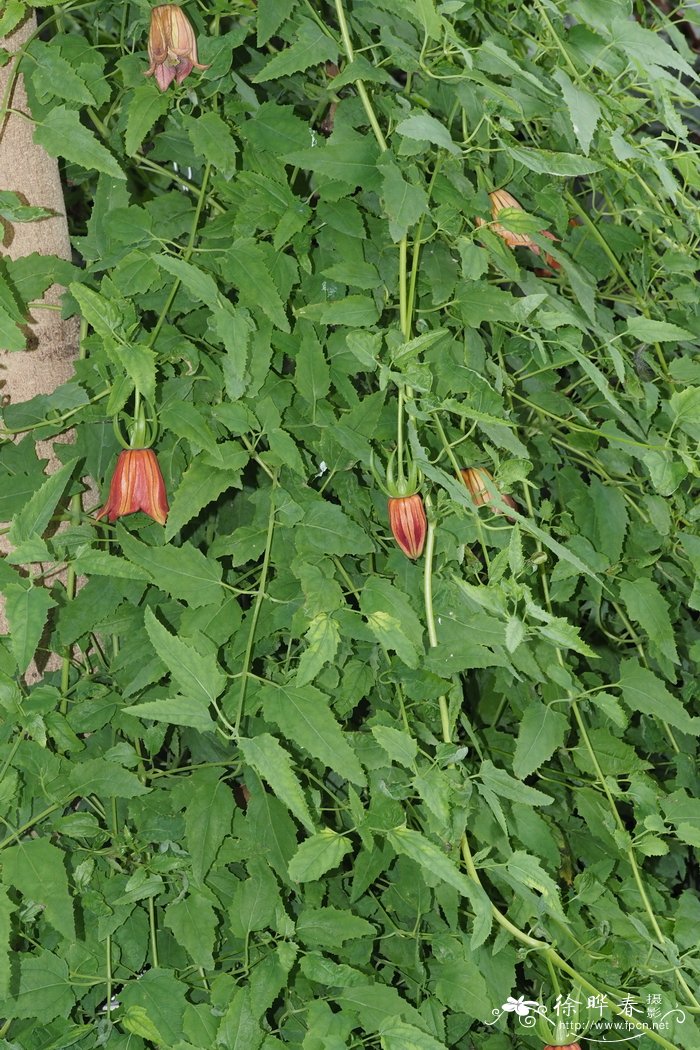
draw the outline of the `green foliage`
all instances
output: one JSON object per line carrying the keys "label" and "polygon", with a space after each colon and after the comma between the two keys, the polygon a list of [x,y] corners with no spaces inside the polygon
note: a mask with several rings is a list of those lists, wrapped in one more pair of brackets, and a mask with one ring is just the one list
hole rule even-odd
{"label": "green foliage", "polygon": [[[552,1004],[567,988],[637,1003],[633,1019],[649,1026],[652,995],[674,1016],[635,1040],[636,1046],[700,1047],[700,919],[694,851],[700,844],[697,680],[700,543],[692,484],[699,471],[700,368],[692,352],[700,332],[695,271],[698,205],[696,75],[681,31],[642,0],[577,0],[567,5],[392,0],[319,3],[238,0],[189,8],[204,68],[162,93],[144,74],[149,6],[52,5],[20,59],[40,145],[62,161],[76,265],[40,255],[0,263],[0,337],[6,349],[23,352],[34,303],[55,280],[69,287],[62,309],[83,319],[83,357],[57,392],[5,408],[0,494],[9,550],[0,573],[11,636],[0,640],[0,1042],[9,1048],[305,1050],[541,1047],[540,1035],[501,1007],[510,995]],[[111,418],[128,423],[145,402],[171,508],[164,527],[142,514],[96,523],[119,452]],[[394,450],[419,466],[431,527],[423,558],[411,563],[394,544],[378,475]],[[45,211],[25,205],[20,186],[0,194],[2,223],[41,222]],[[458,471],[488,469],[490,502],[476,508]],[[72,442],[55,446],[62,466],[47,479],[39,442],[72,430]],[[500,188],[517,200],[493,226],[489,193]],[[11,0],[0,17],[3,33],[18,23],[24,7]],[[503,229],[531,238],[531,247],[508,247]],[[98,483],[103,501],[87,496],[84,476]]]}

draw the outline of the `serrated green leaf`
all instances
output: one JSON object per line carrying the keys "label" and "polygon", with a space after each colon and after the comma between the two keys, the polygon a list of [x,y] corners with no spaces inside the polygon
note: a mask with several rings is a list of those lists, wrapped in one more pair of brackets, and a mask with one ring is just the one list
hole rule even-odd
{"label": "serrated green leaf", "polygon": [[319,324],[366,328],[371,326],[379,320],[379,309],[372,297],[353,294],[340,299],[310,304],[301,308],[297,312],[297,316],[301,317]]}
{"label": "serrated green leaf", "polygon": [[8,537],[11,543],[18,546],[35,536],[42,536],[48,526],[56,507],[73,472],[76,464],[74,459],[62,467],[46,479],[25,505],[13,518]]}
{"label": "serrated green leaf", "polygon": [[345,837],[340,835],[329,829],[325,829],[319,833],[303,841],[290,861],[288,870],[290,878],[296,882],[304,882],[317,880],[328,871],[338,866],[345,855],[353,850],[352,843]]}
{"label": "serrated green leaf", "polygon": [[75,563],[76,570],[88,576],[92,575],[123,579],[146,581],[150,579],[149,574],[144,570],[122,558],[117,557],[102,550],[88,550],[81,553]]}
{"label": "serrated green leaf", "polygon": [[235,937],[247,938],[252,932],[261,931],[272,923],[276,909],[280,904],[279,890],[275,878],[265,863],[259,860],[250,860],[248,864],[250,877],[238,883],[229,907],[231,929]]}
{"label": "serrated green leaf", "polygon": [[85,319],[97,333],[106,339],[110,339],[115,334],[122,324],[122,316],[117,306],[102,295],[86,285],[73,281],[70,286],[70,292],[76,300]]}
{"label": "serrated green leaf", "polygon": [[471,897],[475,892],[474,885],[465,874],[458,870],[455,864],[440,848],[419,832],[402,827],[387,831],[387,839],[397,853],[407,856],[414,861],[435,879],[439,879],[454,887],[462,896]]}
{"label": "serrated green leaf", "polygon": [[160,255],[154,258],[159,266],[180,281],[191,295],[214,311],[221,309],[224,305],[224,300],[213,277],[185,260],[169,256]]}
{"label": "serrated green leaf", "polygon": [[23,350],[26,346],[26,336],[12,316],[6,310],[2,302],[0,302],[0,349],[7,351],[16,351]]}
{"label": "serrated green leaf", "polygon": [[203,655],[178,637],[173,636],[157,619],[151,610],[147,609],[145,613],[145,625],[148,636],[157,654],[169,669],[173,679],[180,687],[185,697],[190,697],[196,702],[208,705],[214,702],[225,687],[226,679],[218,664],[214,652]]}
{"label": "serrated green leaf", "polygon": [[282,299],[270,273],[264,248],[252,237],[235,239],[227,253],[224,263],[224,269],[227,277],[238,291],[240,302],[253,310],[261,309],[275,327],[285,332],[289,332],[290,328]]}
{"label": "serrated green leaf", "polygon": [[195,458],[183,475],[179,485],[172,498],[165,528],[165,538],[168,542],[179,532],[181,528],[210,503],[231,487],[240,487],[240,472],[248,461],[248,455],[241,450],[237,458],[228,453],[226,469],[220,469]]}
{"label": "serrated green leaf", "polygon": [[94,169],[116,179],[124,180],[126,176],[112,155],[80,121],[78,113],[63,106],[59,106],[52,109],[36,127],[34,134],[34,143],[44,147],[52,157],[61,157],[86,169]]}
{"label": "serrated green leaf", "polygon": [[659,586],[651,579],[642,577],[635,580],[620,580],[620,594],[631,619],[640,625],[660,654],[676,663],[679,659],[674,638],[674,631],[669,612],[669,607],[661,593]]}
{"label": "serrated green leaf", "polygon": [[638,316],[627,319],[627,331],[635,338],[646,342],[685,341],[695,341],[695,336],[686,329],[672,323],[650,319],[646,317]]}
{"label": "serrated green leaf", "polygon": [[215,732],[216,724],[209,713],[209,707],[202,699],[191,696],[177,696],[171,698],[149,701],[123,708],[124,712],[139,718],[144,718],[173,725],[186,726],[194,728],[201,732]]}
{"label": "serrated green leaf", "polygon": [[230,179],[235,172],[237,147],[224,120],[216,112],[205,112],[187,124],[188,133],[196,154],[220,172],[224,178]]}
{"label": "serrated green leaf", "polygon": [[534,806],[548,805],[553,801],[552,797],[538,790],[525,785],[511,776],[504,770],[496,766],[487,758],[481,765],[480,775],[484,784],[497,795],[514,801],[521,802]]}
{"label": "serrated green leaf", "polygon": [[261,47],[269,40],[291,15],[296,5],[296,0],[288,0],[287,4],[280,5],[277,0],[258,0],[256,25],[257,29],[257,47]]}
{"label": "serrated green leaf", "polygon": [[209,970],[214,967],[213,954],[217,921],[217,916],[211,903],[200,894],[190,893],[183,899],[169,904],[165,911],[164,923],[172,932],[176,940],[186,951],[196,966]]}
{"label": "serrated green leaf", "polygon": [[295,687],[302,687],[311,682],[325,665],[333,661],[337,652],[340,640],[340,634],[338,626],[334,618],[326,613],[320,613],[312,620],[304,637],[307,646],[302,653],[298,664],[295,682]]}
{"label": "serrated green leaf", "polygon": [[418,747],[416,742],[407,732],[383,725],[376,725],[372,727],[372,734],[380,745],[387,753],[391,759],[409,768],[413,768],[418,752]]}
{"label": "serrated green leaf", "polygon": [[217,1038],[217,1045],[221,1045],[227,1050],[258,1050],[264,1040],[264,1034],[253,1014],[250,999],[250,989],[237,988],[220,1023]]}
{"label": "serrated green leaf", "polygon": [[187,542],[178,547],[150,547],[133,538],[122,526],[118,526],[119,542],[126,557],[149,575],[151,579],[172,596],[186,601],[192,608],[219,604],[223,601],[224,593],[221,583],[221,567],[214,560],[205,558],[202,552]]}
{"label": "serrated green leaf", "polygon": [[61,55],[55,43],[35,40],[30,45],[29,52],[36,61],[36,67],[32,73],[32,82],[35,89],[45,98],[52,96],[87,106],[96,105],[96,99],[78,72],[68,60]]}
{"label": "serrated green leaf", "polygon": [[574,132],[584,154],[588,156],[592,139],[601,116],[601,108],[595,96],[579,84],[575,85],[563,69],[557,69],[553,74],[553,79],[558,83],[568,110]]}
{"label": "serrated green leaf", "polygon": [[329,697],[313,686],[308,684],[301,688],[284,685],[269,684],[262,687],[260,694],[266,719],[275,723],[289,739],[294,741],[343,777],[363,787],[366,782],[365,775],[357,758],[331,711]]}
{"label": "serrated green leaf", "polygon": [[50,925],[71,943],[75,938],[74,902],[69,891],[65,853],[45,838],[24,841],[3,851],[3,862],[2,879],[5,885],[16,887],[26,901],[34,901],[41,905]]}
{"label": "serrated green leaf", "polygon": [[144,786],[139,780],[137,776],[116,763],[103,758],[94,758],[80,762],[73,767],[68,779],[71,790],[77,795],[84,797],[93,794],[107,798],[134,798],[148,793],[150,789]]}
{"label": "serrated green leaf", "polygon": [[189,799],[185,813],[185,829],[186,841],[192,864],[192,875],[196,885],[203,882],[212,866],[226,836],[230,834],[234,808],[234,800],[230,786],[221,780],[216,770],[198,770],[189,783]]}
{"label": "serrated green leaf", "polygon": [[436,978],[435,993],[439,1001],[455,1011],[480,1019],[485,1018],[488,1012],[484,1007],[488,999],[488,990],[483,977],[475,960],[466,954],[437,965],[434,970]]}
{"label": "serrated green leaf", "polygon": [[520,882],[539,893],[553,913],[563,918],[559,889],[554,881],[543,869],[538,859],[524,851],[520,850],[514,852],[508,859],[506,866],[507,873],[512,876],[516,883]]}
{"label": "serrated green leaf", "polygon": [[351,191],[360,186],[364,189],[379,189],[380,175],[377,165],[378,148],[372,136],[358,136],[348,142],[328,143],[324,145],[319,144],[307,149],[297,149],[284,155],[285,162],[315,172],[322,180],[340,183]]}
{"label": "serrated green leaf", "polygon": [[127,1010],[137,1007],[144,1011],[144,1016],[159,1034],[159,1039],[166,1045],[175,1045],[180,1037],[182,1030],[182,1018],[185,1007],[187,986],[176,978],[172,970],[152,968],[140,975],[139,980],[128,982],[120,993],[120,1003]]}
{"label": "serrated green leaf", "polygon": [[534,700],[528,704],[522,717],[513,762],[513,771],[516,777],[523,780],[530,775],[549,759],[557,748],[563,745],[566,732],[568,728],[568,720],[564,714],[552,706]]}
{"label": "serrated green leaf", "polygon": [[345,941],[374,935],[376,931],[371,922],[347,909],[342,910],[333,906],[320,907],[318,908],[305,906],[300,914],[296,924],[298,936],[302,943],[313,946],[330,946],[335,947]]}
{"label": "serrated green leaf", "polygon": [[40,949],[33,956],[24,955],[19,961],[19,987],[16,993],[6,1000],[3,1005],[5,1015],[9,1018],[40,1018],[43,1025],[59,1016],[68,1017],[74,1005],[76,997],[66,960],[49,951]]}
{"label": "serrated green leaf", "polygon": [[288,753],[271,734],[263,733],[252,739],[242,738],[239,743],[245,759],[261,777],[267,782],[278,797],[311,834],[314,830],[313,821]]}
{"label": "serrated green leaf", "polygon": [[414,1025],[394,1019],[384,1024],[380,1030],[380,1039],[382,1050],[445,1050],[445,1044]]}
{"label": "serrated green leaf", "polygon": [[399,122],[395,129],[398,134],[413,140],[424,140],[444,149],[453,154],[459,154],[459,149],[455,144],[449,131],[438,119],[427,113],[416,113]]}
{"label": "serrated green leaf", "polygon": [[338,47],[333,38],[325,33],[318,23],[304,17],[296,26],[294,42],[280,53],[273,56],[253,79],[257,83],[275,79],[305,70],[312,65],[320,65],[325,62],[338,57]]}
{"label": "serrated green leaf", "polygon": [[127,108],[127,122],[124,142],[127,156],[135,156],[141,144],[158,119],[168,111],[170,104],[170,98],[168,93],[158,91],[155,82],[150,81],[135,88]]}
{"label": "serrated green leaf", "polygon": [[374,576],[364,586],[360,600],[360,607],[372,632],[383,647],[395,651],[402,661],[410,667],[416,667],[423,650],[423,628],[406,595],[388,581]]}
{"label": "serrated green leaf", "polygon": [[21,201],[17,193],[9,190],[1,190],[0,195],[0,217],[11,222],[29,222],[49,216],[51,212],[47,209],[42,207],[28,206]]}
{"label": "serrated green leaf", "polygon": [[6,603],[5,611],[10,629],[11,644],[17,663],[19,672],[23,674],[34,656],[43,633],[49,611],[56,603],[46,589],[40,586],[26,587],[18,583],[2,588]]}
{"label": "serrated green leaf", "polygon": [[632,710],[656,717],[685,732],[694,735],[700,735],[700,717],[690,715],[679,699],[671,694],[662,681],[652,671],[642,666],[636,659],[626,659],[621,662],[619,683],[624,703]]}
{"label": "serrated green leaf", "polygon": [[577,155],[564,152],[557,152],[529,147],[509,145],[504,147],[510,156],[517,162],[529,169],[540,174],[568,177],[590,174],[599,171],[603,165],[599,163]]}
{"label": "serrated green leaf", "polygon": [[413,225],[427,212],[428,198],[422,187],[413,185],[404,179],[398,166],[386,153],[380,160],[380,169],[382,173],[382,203],[389,220],[389,227],[392,239],[397,242],[406,234],[409,228]]}

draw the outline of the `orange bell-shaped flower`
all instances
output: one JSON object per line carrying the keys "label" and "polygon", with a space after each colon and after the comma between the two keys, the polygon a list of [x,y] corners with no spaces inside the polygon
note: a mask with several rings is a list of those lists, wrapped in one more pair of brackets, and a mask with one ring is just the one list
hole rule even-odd
{"label": "orange bell-shaped flower", "polygon": [[427,521],[422,497],[417,493],[406,496],[391,497],[388,501],[389,519],[392,533],[400,548],[410,559],[415,560],[422,554],[427,532]]}
{"label": "orange bell-shaped flower", "polygon": [[[472,497],[472,501],[477,507],[489,504],[492,498],[487,481],[493,481],[492,475],[484,468],[466,468],[461,470],[461,476]],[[506,505],[518,511],[518,505],[511,495],[500,493],[501,498]],[[514,519],[506,518],[509,522],[513,523]]]}
{"label": "orange bell-shaped flower", "polygon": [[148,45],[150,65],[144,76],[154,75],[160,91],[165,91],[174,79],[180,84],[194,67],[201,70],[210,68],[197,62],[197,46],[194,31],[187,17],[177,4],[165,4],[152,8]]}
{"label": "orange bell-shaped flower", "polygon": [[120,452],[110,486],[109,495],[106,503],[96,516],[96,521],[107,516],[111,522],[122,516],[139,511],[143,511],[160,524],[164,526],[169,509],[164,481],[155,453],[150,449],[127,449]]}

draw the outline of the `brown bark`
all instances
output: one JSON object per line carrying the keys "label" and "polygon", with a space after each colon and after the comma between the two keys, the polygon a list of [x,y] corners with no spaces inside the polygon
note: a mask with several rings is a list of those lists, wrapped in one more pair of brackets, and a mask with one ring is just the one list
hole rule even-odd
{"label": "brown bark", "polygon": [[[57,160],[33,142],[34,125],[31,118],[22,74],[16,80],[8,105],[14,112],[8,114],[0,125],[0,189],[17,192],[26,204],[51,209],[52,217],[35,222],[13,224],[3,222],[2,253],[14,259],[36,252],[70,259],[70,248],[64,202]],[[78,347],[78,323],[76,319],[62,321],[60,311],[36,306],[29,321],[30,334],[26,351],[10,352],[0,347],[0,396],[5,404],[27,401],[37,395],[50,393],[71,376]],[[18,52],[36,29],[36,20],[32,14],[0,44],[14,55]],[[14,59],[0,70],[0,98],[4,97],[18,59]],[[54,284],[46,292],[43,301],[47,306],[58,306],[63,289]],[[57,462],[51,451],[51,445],[41,443],[39,453],[49,458],[48,473],[55,469]],[[6,633],[8,628],[0,601],[0,633]],[[38,672],[31,666],[27,676],[34,679]]]}
{"label": "brown bark", "polygon": [[[4,224],[3,251],[13,259],[37,252],[70,259],[70,248],[64,202],[57,161],[33,142],[34,124],[27,117],[11,112],[0,129],[0,189],[16,191],[27,204],[49,208],[55,215],[37,222]],[[11,352],[0,349],[1,387],[3,402],[23,402],[39,394],[49,393],[72,375],[72,363],[77,351],[77,322],[62,320],[58,311],[37,308],[30,324],[31,334],[27,351]],[[26,42],[36,28],[36,19],[32,16],[0,44],[15,54]],[[22,74],[17,79],[10,103],[11,109],[30,115]],[[15,59],[0,70],[0,96],[4,94],[15,64]],[[62,289],[55,285],[46,292],[44,303],[53,306],[58,305]]]}

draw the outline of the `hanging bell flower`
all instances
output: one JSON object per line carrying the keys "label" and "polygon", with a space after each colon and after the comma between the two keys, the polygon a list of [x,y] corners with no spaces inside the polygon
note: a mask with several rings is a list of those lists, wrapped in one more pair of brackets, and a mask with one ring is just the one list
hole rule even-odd
{"label": "hanging bell flower", "polygon": [[189,74],[193,68],[204,70],[210,67],[198,63],[196,40],[192,26],[183,10],[177,4],[165,4],[152,8],[148,45],[150,65],[144,76],[154,75],[160,91],[165,91],[174,79],[179,85]]}
{"label": "hanging bell flower", "polygon": [[417,492],[412,495],[400,497],[390,497],[388,501],[388,509],[391,531],[397,543],[403,552],[412,560],[418,559],[423,552],[427,531],[427,521],[422,497]]}
{"label": "hanging bell flower", "polygon": [[376,481],[388,496],[388,514],[391,531],[400,549],[412,560],[416,560],[422,555],[427,533],[427,519],[423,499],[417,490],[420,483],[420,473],[414,462],[409,461],[407,472],[400,461],[397,475],[394,464],[396,456],[395,452],[390,455],[387,466],[385,482],[380,479],[372,457],[371,469]]}
{"label": "hanging bell flower", "polygon": [[581,1050],[580,1044],[576,1042],[574,1043],[570,1043],[565,1045],[553,1044],[544,1047],[544,1050]]}
{"label": "hanging bell flower", "polygon": [[112,522],[122,516],[142,510],[161,525],[165,524],[169,508],[164,481],[156,456],[151,447],[158,435],[158,422],[155,410],[137,394],[135,398],[133,416],[121,411],[113,420],[115,437],[122,446],[112,478],[107,501],[95,517],[98,521],[106,516]]}
{"label": "hanging bell flower", "polygon": [[165,524],[169,508],[164,481],[156,456],[152,449],[125,449],[120,452],[115,470],[111,479],[108,500],[96,516],[96,521],[106,516],[112,523],[119,517],[139,511],[143,511],[161,525]]}
{"label": "hanging bell flower", "polygon": [[[472,497],[472,501],[477,508],[492,503],[492,494],[495,490],[493,484],[489,487],[488,481],[493,483],[493,475],[485,468],[465,468],[460,471],[463,480]],[[517,511],[519,507],[511,495],[499,493],[501,499],[508,506]],[[515,519],[507,517],[508,521],[513,524]],[[501,510],[496,509],[496,513],[503,513]]]}

